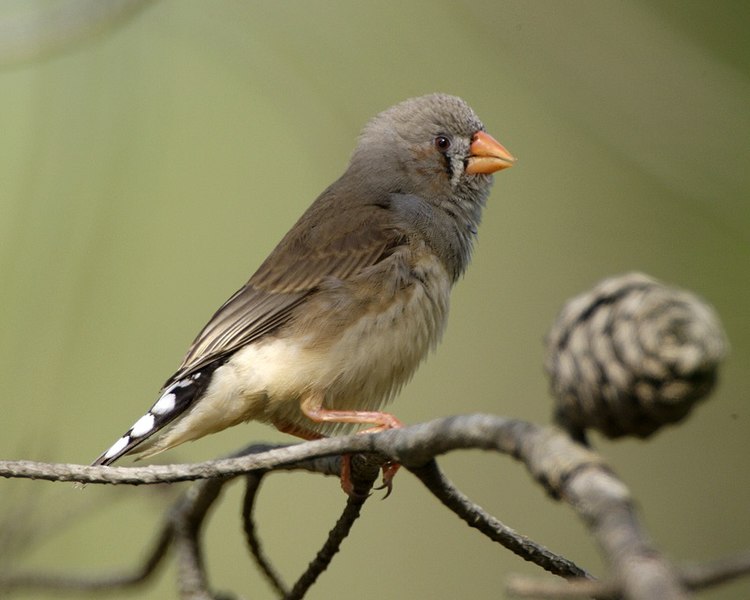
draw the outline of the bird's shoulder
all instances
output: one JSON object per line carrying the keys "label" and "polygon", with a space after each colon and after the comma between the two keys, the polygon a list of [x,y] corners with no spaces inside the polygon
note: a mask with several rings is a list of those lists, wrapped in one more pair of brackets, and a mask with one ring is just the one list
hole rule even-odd
{"label": "bird's shoulder", "polygon": [[408,229],[399,219],[394,209],[393,194],[375,194],[362,198],[342,197],[342,193],[334,189],[323,194],[300,218],[263,263],[248,282],[248,286],[270,293],[290,293],[311,291],[325,278],[348,279],[362,269],[375,264],[392,253],[395,248],[408,244]]}

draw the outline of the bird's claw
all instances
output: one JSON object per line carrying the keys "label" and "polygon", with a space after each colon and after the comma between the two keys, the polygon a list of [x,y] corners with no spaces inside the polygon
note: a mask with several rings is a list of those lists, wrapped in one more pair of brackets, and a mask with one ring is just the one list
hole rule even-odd
{"label": "bird's claw", "polygon": [[382,499],[384,500],[389,497],[393,489],[393,479],[400,468],[400,464],[390,461],[386,463],[382,466],[383,477],[382,484],[373,489],[380,490],[385,489],[386,491]]}
{"label": "bird's claw", "polygon": [[[357,499],[363,499],[369,497],[371,493],[363,494],[357,493],[354,488],[351,476],[351,455],[343,455],[341,468],[340,479],[341,488],[350,498]],[[386,491],[382,499],[388,498],[392,492],[393,488],[393,479],[400,468],[400,464],[388,460],[382,467],[383,478],[381,485],[372,489],[379,490],[385,489]]]}

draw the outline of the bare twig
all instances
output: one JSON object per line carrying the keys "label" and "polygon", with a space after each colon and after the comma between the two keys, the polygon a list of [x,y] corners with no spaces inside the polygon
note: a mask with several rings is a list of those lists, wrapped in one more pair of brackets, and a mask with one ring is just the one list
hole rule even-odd
{"label": "bare twig", "polygon": [[178,562],[178,579],[180,598],[184,600],[215,600],[210,592],[204,564],[200,539],[202,527],[209,510],[218,497],[227,479],[214,479],[199,482],[190,487],[170,512],[170,518],[174,535],[174,544]]}
{"label": "bare twig", "polygon": [[[75,577],[38,573],[16,574],[0,574],[0,591],[5,592],[16,590],[54,590],[61,593],[101,592],[130,587],[143,583],[155,570],[174,543],[180,567],[180,593],[183,598],[207,599],[216,597],[209,592],[200,546],[200,530],[210,507],[218,498],[221,490],[230,478],[221,479],[198,481],[181,496],[170,511],[153,549],[142,566],[130,573],[105,575],[96,577]],[[283,467],[292,470],[302,470],[336,476],[340,470],[340,457],[326,457],[304,461]],[[253,444],[237,452],[232,456],[245,456],[285,447],[283,445]]]}
{"label": "bare twig", "polygon": [[[111,484],[148,485],[238,476],[251,471],[294,468],[304,468],[318,472],[328,472],[325,462],[315,463],[316,459],[337,455],[348,452],[373,452],[364,436],[350,436],[342,438],[332,438],[288,446],[258,446],[272,449],[256,454],[243,451],[239,457],[207,461],[202,463],[129,467],[95,467],[72,464],[46,463],[31,461],[0,461],[0,477],[35,479],[51,481],[66,481],[90,484]],[[341,443],[349,439],[352,444]],[[309,467],[300,467],[304,462]]]}
{"label": "bare twig", "polygon": [[703,564],[694,564],[685,566],[682,573],[687,586],[696,590],[714,586],[750,574],[750,550],[742,553],[722,558]]}
{"label": "bare twig", "polygon": [[531,598],[549,600],[572,600],[594,598],[601,600],[609,600],[621,597],[618,586],[612,582],[595,581],[587,579],[562,581],[558,580],[541,580],[534,578],[516,575],[509,577],[506,588],[509,595],[524,598]]}
{"label": "bare twig", "polygon": [[604,551],[617,576],[626,598],[658,598],[664,600],[677,600],[690,597],[675,569],[653,546],[638,521],[629,492],[619,480],[602,468],[585,467],[570,477],[570,481],[564,487],[564,497],[577,510]]}
{"label": "bare twig", "polygon": [[[199,463],[129,467],[109,467],[27,461],[0,461],[0,477],[38,479],[53,481],[72,481],[90,484],[113,484],[148,485],[243,475],[248,472],[260,469],[298,468],[300,463],[324,457],[346,454],[367,453],[380,454],[407,466],[422,466],[435,457],[457,449],[491,449],[517,457],[522,446],[534,443],[538,436],[526,441],[532,433],[542,431],[543,427],[526,422],[489,415],[476,414],[437,419],[423,424],[366,435],[354,435],[323,439],[289,446],[270,447],[256,445],[251,448],[272,448],[268,451],[249,454],[244,451],[233,457]],[[586,456],[589,461],[604,462],[590,451]],[[559,469],[554,460],[549,466]]]}
{"label": "bare twig", "polygon": [[254,472],[246,476],[246,489],[242,508],[243,526],[246,540],[252,556],[262,573],[281,598],[287,595],[288,589],[282,578],[270,561],[263,550],[261,542],[258,536],[254,518],[253,518],[255,502],[265,472]]}
{"label": "bare twig", "polygon": [[379,471],[379,465],[381,461],[356,460],[364,457],[352,457],[352,480],[354,493],[347,498],[345,509],[330,532],[324,544],[306,570],[300,577],[284,600],[301,600],[322,572],[326,570],[334,556],[339,550],[342,542],[348,535],[359,516]]}
{"label": "bare twig", "polygon": [[82,592],[96,592],[121,588],[133,587],[144,582],[156,569],[166,554],[171,544],[173,537],[172,524],[167,524],[158,535],[157,539],[142,565],[130,573],[114,574],[92,577],[73,577],[65,575],[47,575],[34,573],[24,574],[0,575],[0,592],[7,593],[16,590],[48,590],[53,589],[60,593],[80,594]]}
{"label": "bare twig", "polygon": [[[603,600],[619,598],[622,594],[620,586],[613,581],[596,581],[580,579],[563,582],[558,580],[546,581],[524,576],[514,576],[509,579],[506,590],[513,596],[528,598],[539,598],[547,600],[567,600],[596,597]],[[688,589],[696,591],[717,585],[750,574],[750,551],[733,556],[727,557],[704,564],[684,566],[679,572],[680,579]]]}
{"label": "bare twig", "polygon": [[290,592],[285,596],[285,600],[300,600],[315,582],[322,572],[326,570],[335,555],[339,551],[341,543],[348,535],[353,525],[359,516],[366,497],[360,496],[350,496],[347,500],[344,511],[329,534],[325,543],[310,563],[305,571],[295,583]]}
{"label": "bare twig", "polygon": [[586,571],[563,557],[553,553],[543,546],[509,528],[479,506],[472,502],[447,479],[434,460],[422,467],[410,469],[438,499],[471,527],[475,528],[494,541],[499,543],[523,559],[534,563],[553,574],[568,578],[573,577],[591,577]]}

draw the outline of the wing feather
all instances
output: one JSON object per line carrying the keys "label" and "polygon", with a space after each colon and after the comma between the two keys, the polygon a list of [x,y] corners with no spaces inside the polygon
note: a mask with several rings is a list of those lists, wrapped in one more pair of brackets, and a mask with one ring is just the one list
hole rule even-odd
{"label": "wing feather", "polygon": [[195,339],[177,372],[166,382],[165,387],[208,364],[273,331],[288,322],[297,307],[327,278],[347,279],[388,256],[395,247],[405,242],[400,229],[394,226],[387,202],[343,206],[332,185],[308,210],[284,238],[248,282],[223,304]]}

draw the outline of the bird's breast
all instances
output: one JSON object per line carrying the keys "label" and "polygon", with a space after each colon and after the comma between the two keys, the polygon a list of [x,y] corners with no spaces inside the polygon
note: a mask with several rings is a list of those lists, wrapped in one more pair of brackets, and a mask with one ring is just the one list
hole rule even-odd
{"label": "bird's breast", "polygon": [[295,319],[276,336],[239,352],[231,363],[241,366],[252,397],[261,391],[266,399],[263,420],[301,423],[309,427],[310,423],[299,411],[299,401],[305,393],[320,393],[324,395],[326,408],[342,410],[376,410],[391,398],[413,374],[419,364],[442,336],[448,314],[451,279],[441,261],[431,251],[418,252],[405,248],[347,281],[330,280],[299,311]]}
{"label": "bird's breast", "polygon": [[382,284],[380,293],[373,289],[369,302],[360,297],[355,300],[360,312],[330,345],[329,355],[336,367],[329,373],[330,381],[326,395],[331,408],[359,410],[374,410],[390,399],[413,374],[419,364],[440,339],[444,330],[448,312],[451,281],[442,263],[433,254],[424,254],[409,261],[398,262],[390,267],[389,284]]}
{"label": "bird's breast", "polygon": [[442,336],[448,313],[451,278],[440,260],[429,251],[417,252],[405,248],[347,281],[330,280],[300,308],[291,323],[275,334],[241,349],[219,370],[222,377],[235,392],[221,395],[236,398],[230,411],[246,418],[295,424],[329,434],[338,427],[315,426],[300,412],[299,403],[308,394],[324,394],[326,409],[375,411],[389,400],[413,374],[419,364]]}

